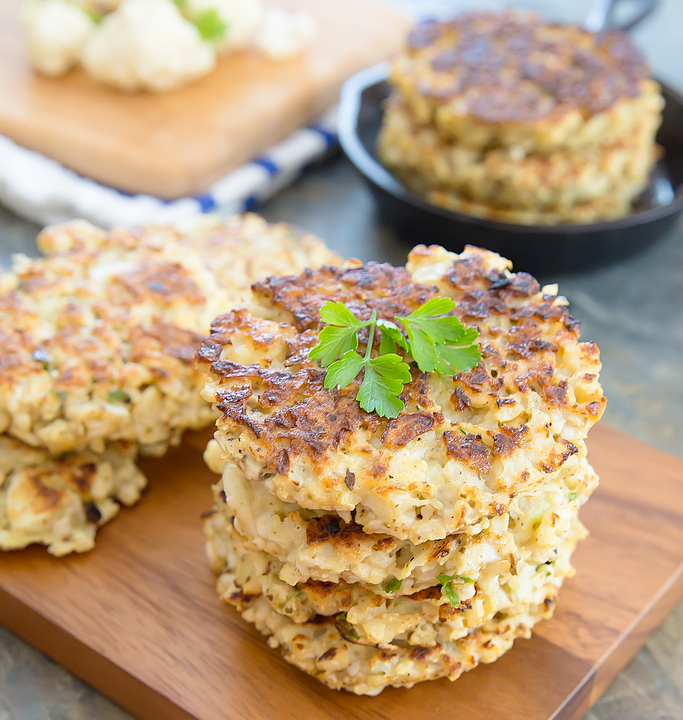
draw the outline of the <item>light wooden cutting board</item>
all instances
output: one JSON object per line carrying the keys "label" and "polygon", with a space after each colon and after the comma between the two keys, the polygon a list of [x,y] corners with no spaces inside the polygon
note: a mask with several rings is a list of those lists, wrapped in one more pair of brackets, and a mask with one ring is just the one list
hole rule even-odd
{"label": "light wooden cutting board", "polygon": [[318,22],[318,34],[312,46],[300,57],[278,62],[250,50],[222,58],[214,71],[190,86],[164,94],[139,93],[130,95],[103,87],[78,70],[55,80],[33,74],[26,57],[20,22],[21,0],[0,0],[0,132],[19,144],[45,154],[81,174],[128,192],[140,192],[168,198],[201,193],[209,184],[334,105],[342,82],[351,74],[382,59],[400,47],[409,24],[403,14],[377,0],[267,0],[284,8],[309,10]]}
{"label": "light wooden cutting board", "polygon": [[555,618],[538,625],[532,640],[518,640],[513,649],[494,664],[477,668],[453,683],[443,680],[422,683],[409,690],[388,689],[375,699],[333,691],[287,664],[235,611],[219,602],[204,553],[200,514],[211,506],[210,485],[215,479],[202,463],[201,452],[209,435],[188,435],[183,445],[162,459],[143,463],[151,485],[143,501],[101,530],[95,552],[56,561],[42,549],[0,554],[0,621],[144,720],[430,720],[435,717],[474,720],[578,720],[636,652],[683,594],[683,463],[608,427],[599,426],[591,432],[589,456],[601,477],[601,485],[580,515],[592,534],[575,552],[576,577],[566,582]]}

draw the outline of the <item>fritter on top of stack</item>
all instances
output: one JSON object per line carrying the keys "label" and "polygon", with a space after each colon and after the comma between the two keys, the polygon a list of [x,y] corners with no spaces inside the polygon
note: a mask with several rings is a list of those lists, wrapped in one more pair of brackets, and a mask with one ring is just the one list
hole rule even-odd
{"label": "fritter on top of stack", "polygon": [[178,441],[184,429],[204,427],[216,416],[200,395],[203,379],[192,360],[215,315],[242,302],[249,295],[251,283],[275,272],[294,272],[336,260],[320,241],[309,235],[300,235],[284,224],[270,226],[253,214],[222,222],[208,217],[183,230],[159,226],[106,232],[81,221],[43,230],[38,240],[45,258],[16,257],[12,271],[0,277],[0,444],[7,448],[0,469],[0,548],[9,549],[35,542],[46,543],[55,554],[91,548],[97,526],[112,517],[118,507],[115,501],[134,503],[146,481],[133,463],[137,454],[159,455]]}
{"label": "fritter on top of stack", "polygon": [[[222,598],[238,607],[292,662],[331,686],[366,694],[442,676],[454,679],[480,662],[492,662],[543,617],[549,617],[562,580],[572,572],[569,560],[576,542],[586,534],[576,515],[598,481],[586,458],[585,435],[603,412],[605,402],[598,380],[600,365],[596,345],[579,342],[579,327],[553,285],[542,290],[530,275],[510,273],[510,263],[488,251],[468,247],[461,256],[422,245],[412,251],[406,268],[352,261],[341,268],[327,267],[295,277],[271,278],[255,285],[252,311],[238,310],[217,318],[198,358],[211,375],[203,395],[222,413],[205,459],[223,478],[215,489],[215,511],[206,524],[208,550]],[[324,388],[325,371],[308,356],[321,331],[320,308],[328,300],[343,302],[359,320],[368,320],[373,310],[387,321],[408,314],[436,295],[453,298],[457,317],[479,330],[482,361],[474,368],[451,377],[412,369],[412,379],[403,390],[404,410],[391,421],[361,409],[355,398],[359,379],[338,390]]]}
{"label": "fritter on top of stack", "polygon": [[654,140],[664,100],[644,61],[622,33],[611,29],[595,34],[579,26],[542,23],[535,15],[511,11],[501,14],[482,12],[466,13],[449,22],[432,22],[417,27],[409,36],[406,51],[394,60],[390,80],[395,90],[387,105],[377,148],[384,163],[412,189],[428,196],[433,202],[471,214],[527,224],[551,224],[561,222],[587,222],[618,217],[629,212],[633,200],[643,191],[658,153]]}

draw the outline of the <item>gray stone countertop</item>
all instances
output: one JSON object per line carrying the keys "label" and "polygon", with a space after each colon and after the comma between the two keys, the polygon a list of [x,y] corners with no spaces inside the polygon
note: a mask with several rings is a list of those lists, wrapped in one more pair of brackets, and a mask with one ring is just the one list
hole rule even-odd
{"label": "gray stone countertop", "polygon": [[[683,383],[679,375],[683,369],[683,225],[679,224],[663,241],[640,255],[607,268],[559,278],[561,291],[570,301],[573,314],[583,321],[583,337],[599,343],[604,365],[602,380],[609,401],[604,420],[659,448],[683,457]],[[371,195],[348,161],[338,156],[309,171],[295,184],[261,209],[268,219],[290,221],[314,231],[345,256],[401,262],[407,250],[377,221]],[[0,720],[125,720],[128,714],[7,631],[0,629]],[[585,720],[683,720],[683,604],[668,619],[586,715]],[[634,40],[648,56],[657,75],[680,89],[683,85],[683,0],[664,0],[655,14],[633,33]],[[36,253],[35,236],[39,228],[0,208],[0,264],[6,264],[11,252]],[[530,5],[542,9],[547,15],[577,20],[585,16],[588,3],[582,0],[570,4],[565,0],[538,0]],[[440,7],[471,7],[474,3],[440,2]],[[405,0],[399,4],[424,9],[426,4]],[[502,2],[486,2],[476,6],[501,6]]]}

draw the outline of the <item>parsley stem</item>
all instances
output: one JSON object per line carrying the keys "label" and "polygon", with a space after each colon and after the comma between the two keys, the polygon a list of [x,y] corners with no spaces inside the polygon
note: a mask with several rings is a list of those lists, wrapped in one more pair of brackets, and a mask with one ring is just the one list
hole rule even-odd
{"label": "parsley stem", "polygon": [[372,347],[374,342],[374,338],[376,326],[377,315],[377,311],[373,309],[370,321],[370,325],[369,336],[365,356],[365,360],[369,360],[371,355]]}

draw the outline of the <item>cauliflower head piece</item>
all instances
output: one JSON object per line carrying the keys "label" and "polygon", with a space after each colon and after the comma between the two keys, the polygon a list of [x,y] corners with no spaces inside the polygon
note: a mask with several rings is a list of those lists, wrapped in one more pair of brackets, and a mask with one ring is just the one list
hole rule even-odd
{"label": "cauliflower head piece", "polygon": [[83,68],[96,80],[126,91],[147,90],[159,92],[170,90],[186,84],[211,71],[216,64],[216,52],[213,45],[203,40],[196,26],[184,18],[172,0],[125,0],[118,8],[106,16],[88,36],[81,55]]}
{"label": "cauliflower head piece", "polygon": [[88,37],[95,27],[95,23],[87,12],[80,7],[66,0],[33,0],[25,7],[23,19],[26,30],[26,46],[29,59],[32,65],[37,71],[50,76],[60,76],[78,63],[79,57]]}
{"label": "cauliflower head piece", "polygon": [[316,21],[310,13],[303,11],[289,12],[279,7],[271,7],[267,10],[262,24],[255,38],[256,47],[274,60],[280,60],[300,54],[311,42],[315,36],[317,31]]}

